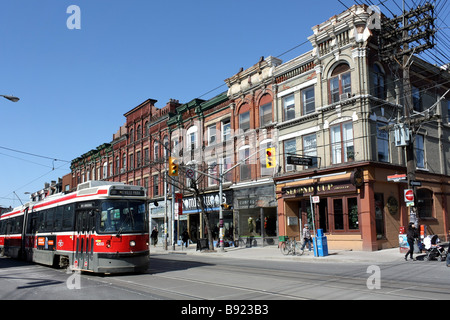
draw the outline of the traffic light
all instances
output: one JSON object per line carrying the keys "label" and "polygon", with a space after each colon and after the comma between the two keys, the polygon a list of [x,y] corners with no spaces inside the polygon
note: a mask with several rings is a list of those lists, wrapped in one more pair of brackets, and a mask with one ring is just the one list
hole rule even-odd
{"label": "traffic light", "polygon": [[273,147],[266,149],[266,168],[274,168],[276,165],[276,157],[275,148]]}
{"label": "traffic light", "polygon": [[230,205],[226,203],[222,203],[221,205],[224,210],[230,210],[231,206]]}
{"label": "traffic light", "polygon": [[177,159],[173,157],[169,157],[169,176],[178,176],[178,169],[179,169],[178,165],[178,161]]}

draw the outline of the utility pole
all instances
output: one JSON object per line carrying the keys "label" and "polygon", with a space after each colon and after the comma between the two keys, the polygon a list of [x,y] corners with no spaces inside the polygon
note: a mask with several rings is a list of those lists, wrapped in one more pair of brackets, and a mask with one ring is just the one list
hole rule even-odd
{"label": "utility pole", "polygon": [[[410,75],[410,69],[413,59],[413,55],[434,47],[434,35],[436,31],[434,27],[434,8],[431,3],[427,3],[407,12],[405,8],[405,1],[403,0],[403,10],[402,15],[382,21],[379,42],[379,55],[383,61],[393,64],[398,64],[402,70],[403,120],[404,127],[402,125],[403,134],[409,134],[405,147],[407,179],[408,187],[412,188],[415,195],[415,187],[411,182],[415,180],[416,164],[414,150],[414,142],[417,129],[423,122],[428,121],[436,117],[423,116],[413,119],[411,117],[411,113],[414,108],[412,96],[412,89]],[[413,222],[417,224],[418,220],[414,203],[414,207],[409,207],[409,222]],[[393,128],[393,125],[384,126],[385,131]],[[414,195],[415,202],[417,197]]]}

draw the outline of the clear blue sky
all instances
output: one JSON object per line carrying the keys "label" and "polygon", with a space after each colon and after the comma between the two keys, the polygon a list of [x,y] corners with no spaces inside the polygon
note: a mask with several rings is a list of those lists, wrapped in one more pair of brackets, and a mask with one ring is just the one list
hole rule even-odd
{"label": "clear blue sky", "polygon": [[[233,75],[242,67],[246,68],[256,63],[261,56],[277,56],[302,43],[312,34],[311,27],[324,21],[354,4],[353,0],[332,0],[308,2],[295,0],[260,1],[242,0],[174,0],[170,1],[140,0],[13,0],[0,3],[0,94],[17,95],[21,100],[16,104],[0,98],[0,206],[20,205],[13,191],[25,202],[29,197],[23,193],[40,190],[45,183],[69,173],[71,160],[106,142],[111,142],[112,136],[125,121],[123,114],[149,98],[158,100],[157,106],[162,108],[171,97],[185,103],[223,84],[225,79]],[[81,30],[69,30],[65,24],[70,15],[66,11],[71,4],[81,8]],[[308,43],[280,57],[284,62],[312,49]],[[227,89],[224,87],[203,97],[207,99]],[[49,159],[11,151],[6,148],[43,156]],[[394,11],[399,9],[391,4]]]}

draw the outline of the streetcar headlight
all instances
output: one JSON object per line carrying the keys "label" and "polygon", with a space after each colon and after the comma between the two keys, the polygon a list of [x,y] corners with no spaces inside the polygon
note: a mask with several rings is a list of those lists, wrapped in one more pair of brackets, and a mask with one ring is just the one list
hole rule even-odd
{"label": "streetcar headlight", "polygon": [[130,247],[134,247],[136,244],[137,243],[133,240],[131,240],[129,244],[130,244]]}

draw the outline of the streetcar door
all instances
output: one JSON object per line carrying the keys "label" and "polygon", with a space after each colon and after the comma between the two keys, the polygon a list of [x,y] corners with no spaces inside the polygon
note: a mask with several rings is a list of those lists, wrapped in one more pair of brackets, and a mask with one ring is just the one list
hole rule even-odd
{"label": "streetcar door", "polygon": [[81,210],[77,212],[76,221],[75,254],[75,258],[78,268],[85,270],[90,270],[90,264],[93,260],[94,242],[95,220],[95,215],[94,210]]}

